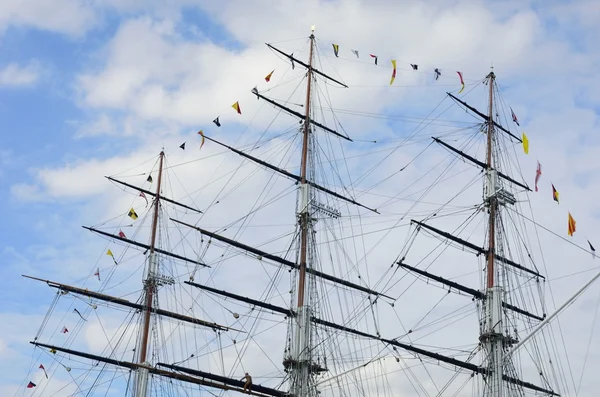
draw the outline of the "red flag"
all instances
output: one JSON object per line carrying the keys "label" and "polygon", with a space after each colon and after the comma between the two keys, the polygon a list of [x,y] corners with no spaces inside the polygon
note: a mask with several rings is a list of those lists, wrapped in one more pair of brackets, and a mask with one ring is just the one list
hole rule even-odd
{"label": "red flag", "polygon": [[46,378],[48,379],[48,376],[45,368],[42,363],[41,365],[40,363],[39,369],[42,369],[44,373]]}
{"label": "red flag", "polygon": [[68,333],[69,332],[67,328],[65,327],[64,326],[61,332],[64,334]]}
{"label": "red flag", "polygon": [[126,238],[126,236],[122,230],[120,230],[118,234],[118,236],[122,238]]}
{"label": "red flag", "polygon": [[97,276],[98,280],[101,281],[100,276],[99,267],[96,272],[95,271],[94,276]]}
{"label": "red flag", "polygon": [[374,58],[374,62],[376,66],[378,63],[378,56],[374,55],[375,54],[370,54],[370,57]]}
{"label": "red flag", "polygon": [[30,381],[28,385],[27,384],[27,388],[32,388],[36,387],[36,384]]}
{"label": "red flag", "polygon": [[538,182],[542,174],[541,165],[538,160],[537,165],[535,180],[535,190],[537,193],[538,189]]}
{"label": "red flag", "polygon": [[458,71],[457,72],[457,73],[459,77],[462,88],[461,89],[458,93],[459,95],[464,90],[465,86],[465,84],[463,78],[462,72]]}

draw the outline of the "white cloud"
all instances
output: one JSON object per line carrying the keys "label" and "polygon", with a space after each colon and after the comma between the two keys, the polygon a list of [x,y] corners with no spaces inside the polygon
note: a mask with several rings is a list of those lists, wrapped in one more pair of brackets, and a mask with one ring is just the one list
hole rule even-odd
{"label": "white cloud", "polygon": [[73,36],[80,36],[94,26],[96,18],[93,9],[86,0],[5,0],[0,3],[0,32],[11,26],[17,27],[32,28],[54,32],[62,33]]}
{"label": "white cloud", "polygon": [[39,64],[36,62],[31,62],[23,67],[15,63],[11,63],[4,66],[0,66],[0,86],[29,86],[35,84],[38,80],[41,73]]}

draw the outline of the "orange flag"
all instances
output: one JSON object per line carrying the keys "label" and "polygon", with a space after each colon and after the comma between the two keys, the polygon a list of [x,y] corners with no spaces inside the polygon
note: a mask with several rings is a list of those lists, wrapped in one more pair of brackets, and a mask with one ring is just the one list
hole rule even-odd
{"label": "orange flag", "polygon": [[238,101],[236,101],[232,106],[233,110],[234,108],[238,114],[241,114],[241,109]]}
{"label": "orange flag", "polygon": [[269,82],[274,72],[274,70],[272,71],[265,77],[265,81],[268,82]]}
{"label": "orange flag", "polygon": [[569,236],[573,236],[573,235],[576,230],[576,222],[570,213],[569,211],[568,216],[568,234]]}

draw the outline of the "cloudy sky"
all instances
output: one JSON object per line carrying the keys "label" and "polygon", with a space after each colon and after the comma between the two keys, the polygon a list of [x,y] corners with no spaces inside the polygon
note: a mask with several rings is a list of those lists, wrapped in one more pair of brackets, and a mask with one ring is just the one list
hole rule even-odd
{"label": "cloudy sky", "polygon": [[[598,189],[600,57],[595,43],[600,39],[600,3],[596,1],[402,1],[376,0],[316,1],[230,1],[174,0],[169,2],[134,0],[9,0],[0,3],[0,249],[2,256],[0,271],[6,287],[0,289],[0,395],[14,395],[29,371],[32,354],[28,341],[34,337],[53,296],[45,289],[21,278],[24,273],[66,282],[86,281],[105,251],[80,225],[91,225],[122,215],[132,201],[102,177],[119,173],[140,175],[155,166],[156,156],[164,146],[171,165],[193,161],[219,152],[208,143],[199,153],[197,130],[203,129],[230,143],[255,141],[272,119],[250,93],[250,88],[270,89],[262,78],[275,68],[272,84],[295,83],[299,74],[290,74],[289,64],[266,48],[264,42],[275,43],[287,52],[306,54],[306,38],[313,23],[317,28],[322,69],[351,86],[346,92],[332,90],[333,108],[397,115],[424,117],[442,100],[445,92],[460,89],[455,71],[463,71],[468,93],[494,66],[505,107],[514,109],[522,125],[530,140],[531,152],[526,158],[520,153],[520,171],[531,186],[537,159],[543,164],[543,189],[528,200],[537,221],[553,232],[566,238],[566,212],[571,211],[577,219],[577,233],[570,241],[586,249],[588,239],[600,247]],[[589,254],[540,228],[550,280],[556,278],[557,304],[590,275],[595,266]],[[396,139],[412,124],[368,120],[348,120],[344,129],[356,139]],[[581,326],[563,329],[565,339],[589,340],[599,287],[594,287],[569,312],[573,320],[585,318]],[[600,364],[596,343],[588,358],[580,395],[592,397],[595,388],[590,369]],[[233,169],[236,165],[208,159],[199,167],[183,171],[183,180],[218,170]],[[586,349],[574,346],[573,375],[578,385]],[[398,155],[396,167],[388,164],[388,175],[419,152],[414,148]],[[394,87],[389,87],[390,59],[398,59],[399,69]],[[551,180],[561,193],[560,208],[549,197],[548,184]],[[196,204],[191,190],[173,186],[173,193]],[[361,144],[347,153],[354,156],[371,149]],[[238,99],[244,113],[240,117],[230,107]],[[290,85],[272,97],[280,99],[291,93]],[[367,54],[378,54],[380,68],[375,68]],[[340,44],[340,58],[333,57],[331,43]],[[434,83],[432,69],[442,68],[442,78]],[[211,121],[218,115],[224,126],[217,131]],[[246,187],[250,194],[260,192],[260,183]],[[293,124],[276,119],[275,127],[289,128]],[[355,159],[351,168],[364,171],[367,167]],[[421,71],[412,74],[408,63],[419,63]],[[350,48],[360,50],[361,60],[355,60]],[[240,138],[249,124],[254,135]],[[558,277],[586,270],[582,277]],[[184,141],[188,145],[185,153],[177,148]],[[244,211],[231,200],[232,211]],[[418,167],[428,168],[426,159]],[[394,260],[392,251],[385,260]],[[210,203],[198,202],[204,209]]]}

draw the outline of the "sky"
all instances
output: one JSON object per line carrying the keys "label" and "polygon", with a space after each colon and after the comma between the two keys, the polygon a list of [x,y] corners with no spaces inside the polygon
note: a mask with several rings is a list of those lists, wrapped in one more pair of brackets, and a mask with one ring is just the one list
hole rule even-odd
{"label": "sky", "polygon": [[[387,114],[427,114],[447,91],[460,89],[455,71],[463,71],[468,88],[486,76],[493,64],[505,105],[513,109],[530,140],[531,153],[521,161],[521,171],[531,186],[537,160],[543,164],[544,190],[530,200],[538,221],[553,232],[566,236],[566,211],[572,211],[578,222],[574,243],[586,249],[588,239],[600,246],[600,235],[595,227],[600,216],[599,162],[600,56],[595,46],[600,36],[600,3],[593,1],[391,1],[387,0],[307,1],[230,1],[174,0],[170,2],[131,0],[11,0],[0,3],[0,253],[0,273],[6,285],[0,292],[0,395],[24,393],[18,386],[28,374],[32,349],[28,342],[34,337],[53,295],[20,274],[27,274],[72,283],[87,279],[106,250],[80,225],[93,225],[119,215],[132,201],[102,177],[137,169],[141,163],[155,166],[156,156],[164,146],[171,165],[206,158],[199,169],[184,170],[182,180],[235,167],[235,162],[220,163],[208,156],[219,152],[209,141],[200,152],[197,130],[216,131],[211,121],[218,116],[225,127],[218,130],[219,138],[232,144],[254,142],[272,119],[250,93],[250,88],[269,89],[262,77],[274,69],[274,85],[291,78],[288,64],[265,47],[264,42],[275,43],[287,52],[304,50],[310,26],[315,24],[325,70],[360,91],[358,96],[331,89],[336,108]],[[557,283],[557,301],[565,297],[594,272],[576,278],[557,279],[565,274],[597,267],[588,254],[569,245],[565,251],[553,246],[564,241],[545,234],[545,258]],[[586,317],[587,324],[564,331],[567,340],[588,340],[600,283],[568,311],[574,318]],[[394,139],[406,125],[368,121],[344,124],[355,139]],[[597,343],[588,363],[580,396],[592,396],[598,381],[591,379],[591,369],[600,365]],[[222,214],[211,219],[214,226],[228,213],[247,209],[231,200]],[[548,198],[547,185],[551,181],[561,192],[560,208]],[[394,87],[389,87],[390,58],[401,63]],[[175,196],[190,198],[197,188],[173,187]],[[443,76],[437,89],[433,83],[433,67],[441,67]],[[582,362],[586,349],[574,348],[573,363]],[[422,64],[420,74],[411,74],[408,61]],[[340,59],[331,56],[331,43],[340,44]],[[260,192],[260,181],[247,187],[249,195]],[[380,69],[371,64],[367,54],[378,54]],[[239,99],[243,113],[239,117],[230,106]],[[413,157],[416,152],[408,151],[396,160],[398,164]],[[355,62],[349,48],[361,51],[361,62]],[[289,128],[289,123],[277,118],[273,127]],[[417,166],[427,168],[435,159],[421,159]],[[350,152],[359,156],[369,145],[360,145]],[[273,96],[280,99],[290,92],[289,86]],[[577,380],[583,369],[576,366],[573,371]],[[242,134],[252,124],[250,138]],[[360,170],[364,165],[356,161],[352,166]],[[177,148],[186,141],[186,152]]]}

